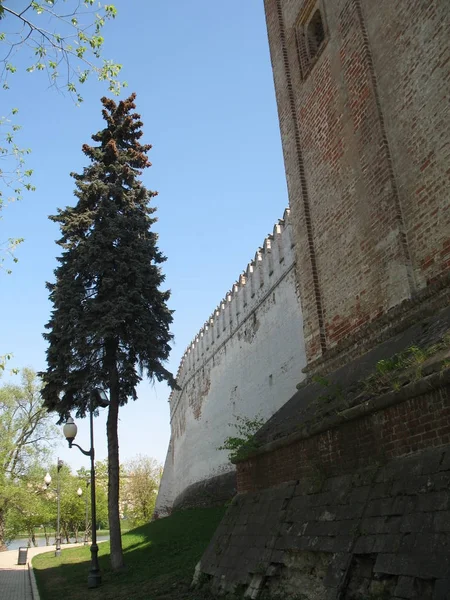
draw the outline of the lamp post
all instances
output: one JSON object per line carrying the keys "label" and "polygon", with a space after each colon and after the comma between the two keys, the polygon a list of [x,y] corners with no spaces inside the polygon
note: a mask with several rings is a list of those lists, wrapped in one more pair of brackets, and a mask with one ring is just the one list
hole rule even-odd
{"label": "lamp post", "polygon": [[[84,545],[88,545],[88,530],[89,526],[88,511],[88,496],[87,491],[90,484],[90,483],[89,479],[86,479],[86,484],[85,505],[85,526]],[[83,493],[83,492],[80,486],[77,491],[78,496],[81,497]]]}
{"label": "lamp post", "polygon": [[[55,552],[55,556],[61,556],[61,547],[60,524],[60,478],[59,473],[64,464],[62,460],[58,458],[57,463],[57,519],[56,540],[55,538],[56,545]],[[48,471],[44,478],[44,482],[47,488],[50,486],[52,479]]]}
{"label": "lamp post", "polygon": [[[80,499],[83,494],[83,491],[80,486],[77,490],[77,494]],[[76,536],[75,540],[77,544],[78,542],[78,528],[76,531]]]}
{"label": "lamp post", "polygon": [[63,466],[63,461],[58,458],[57,463],[57,530],[56,541],[55,556],[61,556],[61,545],[60,522],[60,471]]}
{"label": "lamp post", "polygon": [[93,414],[96,407],[106,407],[110,404],[105,391],[101,389],[94,389],[90,395],[89,407],[90,419],[90,450],[86,451],[73,442],[77,433],[77,427],[71,416],[68,418],[66,423],[63,428],[63,432],[69,444],[69,448],[76,447],[85,455],[90,457],[91,461],[90,479],[91,493],[91,513],[92,543],[90,548],[91,554],[91,563],[88,578],[88,588],[95,588],[99,586],[101,582],[101,575],[98,560],[98,548],[96,536],[96,508],[95,485],[95,465],[94,461],[95,457],[93,427]]}
{"label": "lamp post", "polygon": [[[89,526],[88,511],[88,494],[86,493],[85,500],[85,530],[84,545],[87,545],[89,542],[88,530]],[[86,483],[86,492],[90,484],[90,482],[87,478]]]}

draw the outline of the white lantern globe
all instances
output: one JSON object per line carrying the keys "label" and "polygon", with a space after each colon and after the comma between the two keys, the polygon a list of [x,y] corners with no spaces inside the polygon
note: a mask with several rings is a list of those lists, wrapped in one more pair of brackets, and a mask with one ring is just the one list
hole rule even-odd
{"label": "white lantern globe", "polygon": [[77,434],[77,426],[72,418],[73,417],[69,417],[63,427],[63,433],[65,437],[69,442],[74,440]]}

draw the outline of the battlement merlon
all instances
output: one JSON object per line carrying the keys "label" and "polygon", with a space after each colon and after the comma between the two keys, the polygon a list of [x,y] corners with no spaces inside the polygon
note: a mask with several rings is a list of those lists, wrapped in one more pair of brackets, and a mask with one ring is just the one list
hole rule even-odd
{"label": "battlement merlon", "polygon": [[[285,273],[295,261],[295,254],[290,216],[290,210],[286,208],[282,218],[274,225],[273,232],[266,237],[262,246],[256,252],[254,257],[206,321],[185,351],[181,360],[176,376],[178,384],[182,390],[184,384],[191,375],[215,353],[218,348],[237,327],[245,321],[268,291]],[[172,414],[175,409],[180,391],[175,389],[170,395],[169,399]]]}

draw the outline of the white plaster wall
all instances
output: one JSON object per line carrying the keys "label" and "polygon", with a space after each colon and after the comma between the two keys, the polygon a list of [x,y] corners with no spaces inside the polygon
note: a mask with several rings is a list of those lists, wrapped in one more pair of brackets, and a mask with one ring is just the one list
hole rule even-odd
{"label": "white plaster wall", "polygon": [[172,436],[156,506],[157,514],[164,514],[164,508],[171,506],[177,496],[192,484],[234,469],[228,460],[228,452],[217,450],[227,436],[236,434],[232,424],[236,422],[236,416],[261,417],[266,420],[284,404],[296,392],[296,384],[305,378],[302,369],[306,364],[301,308],[296,289],[294,254],[288,210],[284,216],[247,268],[246,272],[228,293],[189,347],[182,361],[177,377],[181,390],[170,395]]}
{"label": "white plaster wall", "polygon": [[163,472],[163,476],[161,480],[160,487],[158,492],[157,501],[155,505],[154,518],[157,518],[161,516],[165,516],[170,513],[174,498],[173,489],[174,477],[173,470],[174,460],[173,462],[172,441],[170,440],[165,462]]}

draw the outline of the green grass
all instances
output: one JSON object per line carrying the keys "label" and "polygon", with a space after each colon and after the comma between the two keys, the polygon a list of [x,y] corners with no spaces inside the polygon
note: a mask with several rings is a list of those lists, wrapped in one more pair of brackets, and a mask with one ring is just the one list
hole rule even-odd
{"label": "green grass", "polygon": [[125,564],[125,570],[114,574],[109,567],[109,541],[99,544],[99,557],[102,574],[102,585],[97,589],[87,591],[87,577],[90,559],[89,547],[62,550],[61,557],[55,557],[53,553],[47,553],[36,556],[33,560],[33,564],[40,594],[42,600],[86,600],[86,593],[93,600],[201,600],[211,598],[207,594],[189,590],[195,568],[224,513],[225,508],[210,508],[189,510],[177,512],[171,516],[130,531],[122,536]]}

